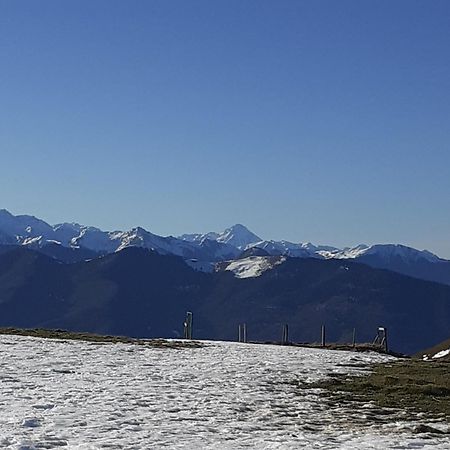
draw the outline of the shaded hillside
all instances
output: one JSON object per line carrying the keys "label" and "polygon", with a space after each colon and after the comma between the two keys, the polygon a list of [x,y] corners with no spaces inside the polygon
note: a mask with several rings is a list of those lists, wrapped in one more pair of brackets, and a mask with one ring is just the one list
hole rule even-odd
{"label": "shaded hillside", "polygon": [[207,285],[205,274],[193,271],[180,258],[173,256],[163,256],[143,249],[131,248],[90,261],[67,265],[30,250],[19,248],[0,256],[0,326],[49,327],[133,336],[162,336],[166,337],[175,336],[179,333],[186,308],[194,307],[193,300],[198,298],[197,293],[202,285]]}
{"label": "shaded hillside", "polygon": [[53,243],[49,243],[38,249],[38,251],[42,253],[59,261],[66,263],[74,263],[96,258],[102,255],[101,254],[92,250],[87,249],[82,247],[66,247],[59,244]]}
{"label": "shaded hillside", "polygon": [[439,262],[431,262],[424,259],[419,259],[411,262],[400,257],[395,257],[387,259],[376,255],[364,255],[357,258],[357,261],[371,266],[375,268],[381,268],[394,271],[400,273],[417,278],[450,285],[450,261],[442,260]]}
{"label": "shaded hillside", "polygon": [[421,280],[347,261],[292,258],[257,278],[237,279],[229,271],[210,274],[194,271],[179,257],[158,254],[144,249],[131,248],[86,262],[64,264],[34,251],[19,248],[0,255],[0,326],[63,328],[74,330],[142,337],[180,337],[186,310],[194,311],[194,338],[236,339],[237,325],[246,321],[250,340],[280,340],[282,323],[289,323],[291,341],[319,341],[321,323],[326,324],[328,340],[350,342],[352,330],[356,326],[358,341],[371,341],[379,325],[387,325],[391,347],[397,351],[414,352],[447,338],[450,333],[450,287]]}
{"label": "shaded hillside", "polygon": [[332,260],[326,261],[293,258],[258,277],[239,280],[226,273],[222,273],[202,311],[205,322],[218,326],[207,332],[221,339],[235,338],[236,332],[236,319],[247,324],[249,339],[261,340],[268,339],[280,340],[282,323],[290,324],[290,338],[295,341],[319,341],[321,323],[326,325],[328,340],[351,342],[353,326],[357,331],[357,340],[366,342],[373,340],[378,325],[388,326],[390,346],[396,350],[409,353],[420,347],[421,343],[425,347],[432,344],[434,336],[440,336],[442,340],[450,334],[450,287],[415,279],[385,270],[374,269],[362,264]]}
{"label": "shaded hillside", "polygon": [[0,240],[0,254],[23,249],[33,250],[63,263],[71,263],[80,262],[100,257],[103,254],[81,247],[66,247],[56,243],[47,243],[41,247],[35,248],[28,246],[6,244],[2,245]]}

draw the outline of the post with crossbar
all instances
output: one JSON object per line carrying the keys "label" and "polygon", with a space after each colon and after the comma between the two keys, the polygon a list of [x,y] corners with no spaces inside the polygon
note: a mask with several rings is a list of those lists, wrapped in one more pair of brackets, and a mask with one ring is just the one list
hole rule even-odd
{"label": "post with crossbar", "polygon": [[377,330],[377,334],[374,341],[374,344],[378,346],[382,349],[387,353],[388,351],[387,329],[386,327],[380,326],[379,326]]}

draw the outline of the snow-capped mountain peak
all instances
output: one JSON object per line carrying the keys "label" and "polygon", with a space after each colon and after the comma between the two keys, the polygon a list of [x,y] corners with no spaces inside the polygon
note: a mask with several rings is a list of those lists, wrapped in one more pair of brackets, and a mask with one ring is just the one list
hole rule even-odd
{"label": "snow-capped mountain peak", "polygon": [[[309,242],[297,243],[286,241],[263,240],[243,225],[238,223],[220,233],[188,234],[177,237],[156,235],[139,226],[127,231],[106,231],[90,226],[81,225],[77,223],[63,223],[51,225],[31,215],[14,215],[4,209],[0,209],[0,246],[23,245],[43,252],[57,258],[63,254],[74,260],[98,256],[122,250],[127,247],[142,247],[163,254],[175,255],[181,257],[197,270],[211,270],[215,263],[226,262],[231,265],[230,270],[245,274],[258,274],[271,265],[265,264],[273,258],[289,257],[329,259],[350,259],[376,267],[397,271],[408,275],[449,284],[447,273],[450,262],[442,259],[427,250],[418,250],[404,245],[394,244],[360,245],[350,248],[339,249],[332,247],[315,245]],[[60,245],[58,251],[55,244]],[[235,261],[234,265],[229,261]]]}
{"label": "snow-capped mountain peak", "polygon": [[242,224],[236,224],[231,227],[220,233],[216,240],[220,242],[228,244],[242,250],[248,246],[253,243],[260,242],[262,239],[258,236],[252,232]]}
{"label": "snow-capped mountain peak", "polygon": [[206,239],[220,243],[229,245],[240,250],[243,250],[251,244],[262,241],[260,237],[255,234],[242,224],[236,224],[220,233],[214,232],[210,232],[202,234],[199,233],[195,234],[183,234],[178,238],[189,242],[204,242]]}

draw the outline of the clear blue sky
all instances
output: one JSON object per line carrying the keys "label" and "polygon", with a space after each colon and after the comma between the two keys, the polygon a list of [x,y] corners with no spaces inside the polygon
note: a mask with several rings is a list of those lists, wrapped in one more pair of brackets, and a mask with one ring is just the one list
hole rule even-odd
{"label": "clear blue sky", "polygon": [[140,225],[160,235],[221,229],[239,221],[264,238],[334,244],[340,246],[362,243],[398,242],[429,250],[450,258],[450,0],[352,0],[269,0],[76,0],[0,0],[0,205],[14,213],[31,213],[50,222],[75,221],[108,229],[120,229]]}

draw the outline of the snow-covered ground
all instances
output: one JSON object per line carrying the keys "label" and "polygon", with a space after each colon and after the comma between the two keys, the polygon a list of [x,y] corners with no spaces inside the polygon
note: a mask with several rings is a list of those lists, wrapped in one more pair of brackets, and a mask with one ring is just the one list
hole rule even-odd
{"label": "snow-covered ground", "polygon": [[323,449],[450,448],[450,438],[411,434],[410,428],[415,424],[401,421],[389,424],[363,425],[356,423],[371,415],[372,406],[346,411],[339,407],[329,408],[316,390],[300,390],[296,381],[312,382],[335,373],[356,373],[364,371],[368,363],[390,359],[381,355],[250,344],[207,342],[203,348],[175,349],[161,349],[125,344],[97,344],[75,341],[61,341],[11,336],[0,336],[0,448],[13,449],[58,448],[83,449],[159,449],[163,448],[210,449],[238,449],[243,448],[274,449]]}
{"label": "snow-covered ground", "polygon": [[449,355],[450,353],[450,349],[445,349],[447,350],[443,350],[435,354],[432,358],[437,359],[445,357]]}

